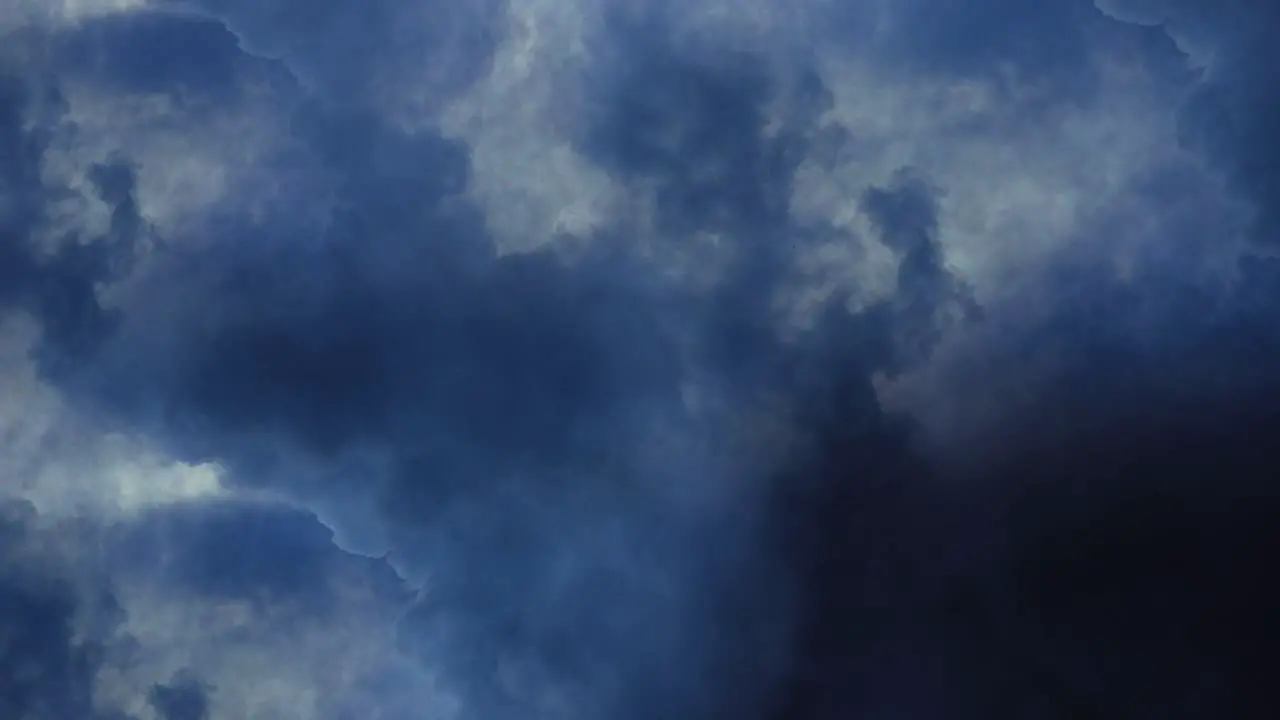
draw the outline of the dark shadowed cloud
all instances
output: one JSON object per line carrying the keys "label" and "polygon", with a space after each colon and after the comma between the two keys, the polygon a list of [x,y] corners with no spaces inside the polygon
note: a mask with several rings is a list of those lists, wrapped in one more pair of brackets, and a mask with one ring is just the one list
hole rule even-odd
{"label": "dark shadowed cloud", "polygon": [[[0,413],[24,460],[0,463],[4,495],[28,498],[1,538],[0,714],[53,718],[765,718],[780,720],[908,716],[917,718],[1268,717],[1263,666],[1273,641],[1264,576],[1278,505],[1270,477],[1278,384],[1280,271],[1266,251],[1275,186],[1266,11],[1239,4],[984,0],[724,9],[719,2],[256,3],[206,0],[113,11],[96,5],[16,15],[0,63],[0,322],[16,328],[0,380],[45,404]],[[104,443],[167,471],[96,461]]]}

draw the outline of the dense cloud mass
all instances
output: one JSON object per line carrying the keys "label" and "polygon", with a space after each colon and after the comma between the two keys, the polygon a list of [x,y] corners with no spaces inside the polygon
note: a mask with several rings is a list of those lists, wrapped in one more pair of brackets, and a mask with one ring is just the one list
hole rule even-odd
{"label": "dense cloud mass", "polygon": [[1273,256],[1280,203],[1276,15],[1265,3],[1152,0],[770,2],[585,0],[508,2],[155,0],[39,3],[0,0],[0,678],[0,716],[34,720],[220,720],[224,718],[690,719],[1274,717],[1266,662],[1276,643],[1269,560],[1280,547],[1273,438],[1280,428],[1280,262]]}

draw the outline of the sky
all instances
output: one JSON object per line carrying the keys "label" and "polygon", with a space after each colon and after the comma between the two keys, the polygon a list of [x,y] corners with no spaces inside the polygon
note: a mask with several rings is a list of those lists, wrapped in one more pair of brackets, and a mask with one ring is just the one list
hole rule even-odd
{"label": "sky", "polygon": [[1271,560],[1279,546],[1280,320],[1280,11],[1251,0],[468,0],[0,0],[0,717],[22,720],[892,720],[1276,717],[1267,662],[1278,640]]}

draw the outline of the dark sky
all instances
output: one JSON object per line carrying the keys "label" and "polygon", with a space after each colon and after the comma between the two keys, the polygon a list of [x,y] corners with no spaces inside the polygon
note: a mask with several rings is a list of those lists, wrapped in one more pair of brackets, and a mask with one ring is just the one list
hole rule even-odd
{"label": "dark sky", "polygon": [[1270,576],[1280,541],[1280,54],[1280,12],[1247,0],[907,0],[903,2],[587,0],[254,0],[0,0],[0,717],[36,720],[411,719],[538,720],[1271,718],[1276,594]]}

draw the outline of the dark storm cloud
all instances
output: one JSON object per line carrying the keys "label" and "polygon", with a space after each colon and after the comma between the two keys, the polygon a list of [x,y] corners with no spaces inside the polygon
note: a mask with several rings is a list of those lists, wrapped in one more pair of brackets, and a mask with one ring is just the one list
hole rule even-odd
{"label": "dark storm cloud", "polygon": [[[657,220],[662,231],[678,235],[699,230],[758,235],[784,231],[792,176],[802,157],[805,127],[787,127],[776,137],[764,137],[766,103],[778,92],[759,58],[750,56],[697,58],[689,49],[682,54],[661,21],[647,18],[616,18],[608,36],[612,61],[596,66],[597,77],[590,79],[596,111],[582,140],[583,149],[593,159],[624,178],[654,182]],[[819,96],[810,115],[798,121],[811,123],[823,109],[820,82],[812,91]]]}
{"label": "dark storm cloud", "polygon": [[[134,200],[134,170],[121,158],[111,158],[93,165],[87,177],[98,197],[111,208],[109,227],[104,237],[58,237],[54,248],[41,247],[39,238],[49,204],[71,192],[69,188],[46,185],[41,175],[41,163],[48,141],[48,126],[39,124],[41,110],[50,105],[56,113],[61,101],[55,88],[44,88],[7,75],[0,82],[0,143],[4,150],[3,187],[3,213],[0,217],[0,303],[0,311],[19,308],[36,316],[42,324],[51,369],[63,362],[77,362],[110,330],[111,317],[96,301],[96,284],[118,277],[125,271],[147,229]],[[31,128],[26,123],[29,111],[38,122]]]}
{"label": "dark storm cloud", "polygon": [[[346,581],[360,588],[361,573],[389,599],[388,611],[395,614],[406,599],[391,569],[370,559],[349,557],[332,544],[328,530],[315,519],[254,505],[174,508],[125,521],[108,533],[93,517],[75,521],[39,518],[31,505],[19,503],[12,519],[6,515],[0,540],[0,617],[0,715],[45,720],[125,720],[134,716],[112,709],[108,700],[130,690],[108,684],[137,671],[137,651],[165,659],[168,653],[202,655],[221,651],[215,638],[205,647],[140,646],[121,629],[128,623],[147,623],[152,612],[171,612],[163,603],[222,603],[250,600],[274,609],[291,602],[296,621],[317,622],[337,605],[332,582]],[[71,382],[116,328],[117,317],[99,298],[106,287],[127,277],[139,255],[156,247],[137,200],[138,165],[118,153],[89,165],[85,178],[89,191],[109,212],[105,232],[50,233],[56,203],[76,195],[77,190],[53,180],[44,171],[56,142],[67,142],[67,104],[52,77],[6,65],[0,107],[0,143],[4,158],[0,200],[0,314],[27,313],[38,321],[43,335],[32,355],[48,380]],[[64,64],[122,93],[169,93],[197,103],[226,98],[245,61],[222,26],[190,18],[143,16],[84,22],[68,32],[50,34],[44,63]],[[206,718],[217,704],[196,674],[187,671],[154,685],[145,700],[160,718],[190,720]],[[126,618],[110,579],[163,584],[157,606],[143,604],[137,617]],[[23,489],[32,478],[8,475],[0,479],[5,494]],[[359,714],[371,712],[366,699],[344,698],[340,704]],[[391,688],[373,703],[388,708],[405,695]],[[159,43],[173,63],[142,61]],[[61,563],[58,547],[71,556],[89,554],[78,564]],[[75,453],[74,445],[58,445],[57,453]],[[337,716],[337,701],[324,717]]]}
{"label": "dark storm cloud", "polygon": [[[336,212],[323,236],[313,237],[286,217],[265,228],[226,226],[218,231],[237,240],[190,253],[174,251],[167,269],[146,292],[170,293],[185,285],[189,298],[173,311],[199,314],[200,324],[177,319],[172,326],[130,328],[157,342],[181,342],[175,356],[111,358],[130,374],[100,390],[122,393],[107,402],[159,403],[160,415],[142,420],[169,423],[185,454],[205,452],[201,445],[234,434],[279,433],[309,451],[332,457],[365,443],[392,448],[398,461],[455,472],[472,463],[558,462],[609,403],[637,399],[669,375],[672,350],[641,284],[601,262],[588,272],[570,273],[551,256],[513,257],[496,263],[477,215],[455,196],[465,182],[466,154],[457,143],[428,135],[408,138],[368,117],[346,117],[308,106],[296,119],[297,135],[313,149],[317,164],[337,178]],[[129,354],[136,348],[121,341],[114,351]]]}
{"label": "dark storm cloud", "polygon": [[[589,81],[588,119],[579,141],[584,154],[641,193],[651,193],[659,243],[689,246],[695,233],[726,233],[734,253],[720,289],[691,308],[696,349],[713,372],[747,393],[775,391],[784,349],[778,346],[771,304],[784,281],[794,244],[816,230],[797,226],[789,216],[792,179],[813,139],[822,131],[817,119],[831,104],[830,94],[817,77],[783,78],[772,76],[763,59],[746,54],[727,57],[680,45],[661,18],[614,16],[601,42],[611,62],[597,64]],[[777,131],[767,131],[769,105],[795,86],[797,98],[787,97],[791,115]]]}
{"label": "dark storm cloud", "polygon": [[3,578],[0,582],[0,602],[3,606],[4,641],[0,648],[0,676],[4,689],[0,694],[0,707],[9,717],[25,717],[37,713],[66,717],[77,715],[89,716],[94,666],[92,649],[81,650],[74,645],[72,623],[76,601],[73,592],[59,588],[42,589],[39,583],[25,577],[12,556],[17,546],[25,542],[29,518],[22,518],[20,514],[35,515],[30,507],[27,514],[6,505],[0,530],[3,534]]}
{"label": "dark storm cloud", "polygon": [[221,22],[202,18],[155,14],[105,15],[84,21],[74,32],[58,33],[54,44],[58,61],[114,91],[170,94],[177,97],[187,94],[203,99],[229,99],[237,88],[237,62],[242,55],[233,36]]}
{"label": "dark storm cloud", "polygon": [[941,338],[947,324],[980,317],[980,310],[967,287],[946,269],[938,239],[938,189],[931,186],[926,179],[907,168],[896,173],[889,187],[871,187],[861,196],[860,205],[879,234],[880,241],[897,254],[899,263],[895,296],[891,302],[896,367],[903,368],[926,360],[932,348]]}
{"label": "dark storm cloud", "polygon": [[1260,19],[1261,27],[1270,28],[1258,36],[1235,39],[1227,42],[1243,42],[1248,49],[1240,53],[1244,56],[1226,61],[1241,66],[1239,71],[1228,70],[1228,77],[1214,77],[1190,100],[1183,120],[1185,140],[1189,146],[1202,151],[1219,164],[1231,185],[1253,204],[1256,212],[1255,233],[1259,240],[1268,244],[1276,243],[1280,233],[1280,167],[1280,139],[1274,129],[1274,118],[1280,117],[1280,72],[1274,70],[1280,62],[1270,40],[1280,27],[1280,13]]}
{"label": "dark storm cloud", "polygon": [[[711,510],[681,510],[676,496],[708,494],[726,463],[723,432],[686,413],[679,392],[691,369],[724,385],[716,392],[734,406],[781,394],[823,443],[872,443],[885,431],[870,375],[896,361],[897,324],[908,316],[916,335],[951,291],[934,244],[932,189],[908,182],[869,194],[887,244],[903,255],[904,301],[853,317],[834,303],[821,330],[789,347],[775,337],[767,306],[787,274],[788,245],[809,231],[788,218],[786,195],[828,94],[811,74],[780,85],[666,45],[658,35],[614,28],[634,44],[610,68],[585,138],[592,153],[622,177],[656,186],[657,225],[674,243],[696,231],[726,232],[738,247],[728,281],[708,296],[677,289],[624,250],[594,250],[570,263],[549,251],[497,259],[479,216],[461,196],[469,166],[465,146],[428,133],[405,135],[368,112],[321,100],[292,109],[292,129],[311,166],[334,187],[329,220],[320,233],[289,215],[252,224],[227,216],[208,232],[225,240],[208,246],[172,243],[149,260],[153,271],[128,287],[118,333],[75,372],[58,375],[61,387],[104,414],[148,433],[182,458],[220,460],[234,483],[279,485],[295,495],[373,495],[401,567],[430,581],[430,591],[404,625],[407,645],[452,681],[475,712],[497,715],[547,712],[548,703],[568,702],[582,714],[655,713],[701,716],[726,702],[743,713],[766,696],[717,689],[766,684],[785,663],[786,592],[765,528],[784,526],[731,496]],[[220,584],[215,569],[231,535],[203,522],[183,522],[182,584],[215,595],[240,591]],[[349,487],[325,488],[289,465],[294,453],[335,463],[371,451],[387,470],[331,480]],[[256,564],[239,564],[231,577],[267,591],[280,581],[296,591],[321,570],[279,558],[299,576],[252,576]],[[768,131],[765,107],[789,91],[793,114],[779,132]],[[655,423],[680,437],[671,457],[649,457]],[[894,204],[926,211],[914,227],[892,214]],[[819,506],[829,491],[822,480],[807,489]],[[862,453],[870,473],[893,462]],[[912,340],[926,355],[930,339]],[[301,536],[270,520],[288,538]]]}
{"label": "dark storm cloud", "polygon": [[1280,234],[1280,136],[1275,129],[1280,112],[1280,59],[1273,39],[1280,30],[1280,12],[1273,4],[1246,1],[1214,2],[1195,0],[1100,0],[1099,6],[1121,18],[1160,25],[1181,42],[1197,62],[1207,66],[1201,84],[1188,101],[1180,119],[1183,139],[1186,146],[1207,156],[1225,176],[1232,188],[1252,204],[1256,213],[1254,234],[1261,243],[1275,243]]}
{"label": "dark storm cloud", "polygon": [[[1056,254],[1043,271],[1029,270],[1013,300],[1050,310],[1016,329],[991,329],[959,384],[961,401],[980,408],[994,394],[1008,413],[985,434],[964,441],[971,507],[985,506],[997,531],[997,575],[985,600],[966,611],[989,649],[983,662],[1004,663],[1015,683],[1049,705],[1040,717],[1125,717],[1152,712],[1189,717],[1268,717],[1276,707],[1260,674],[1264,648],[1273,646],[1278,628],[1265,609],[1275,600],[1259,583],[1267,556],[1280,540],[1274,529],[1280,506],[1274,484],[1277,382],[1280,341],[1275,322],[1280,285],[1275,260],[1246,254],[1225,281],[1214,269],[1217,248],[1232,245],[1234,229],[1201,204],[1211,185],[1182,177],[1173,168],[1162,168],[1131,189],[1160,230],[1151,250],[1122,277],[1117,277],[1106,251],[1092,256],[1087,240]],[[1194,17],[1194,7],[1157,13],[1179,37],[1192,39],[1188,49],[1214,47],[1219,54],[1182,115],[1184,143],[1226,172],[1232,190],[1260,212],[1259,239],[1267,240],[1268,167],[1273,167],[1267,55],[1251,31],[1272,22],[1264,12],[1217,4],[1213,16]],[[1116,238],[1133,227],[1111,217],[1081,232]],[[1001,693],[1010,704],[1019,690],[1008,686]],[[1021,312],[992,307],[992,314]],[[966,716],[949,707],[946,717]]]}
{"label": "dark storm cloud", "polygon": [[[201,624],[194,637],[171,649],[162,644],[140,648],[153,656],[188,658],[189,666],[150,686],[145,699],[164,720],[197,720],[254,706],[253,698],[267,682],[280,682],[284,691],[315,696],[313,718],[403,717],[405,703],[421,696],[426,676],[384,674],[383,668],[406,662],[393,645],[380,647],[385,656],[369,658],[362,634],[390,633],[397,618],[411,606],[414,595],[384,560],[349,554],[332,543],[332,531],[310,513],[288,506],[241,501],[187,503],[155,508],[113,526],[103,536],[108,555],[103,564],[117,580],[131,589],[136,615],[128,626],[153,640],[150,614],[180,612],[195,606],[189,617]],[[299,653],[313,652],[311,633],[348,635],[340,657],[295,657]],[[278,666],[279,679],[243,672],[236,662],[261,662],[255,648]],[[201,614],[200,607],[225,608],[235,619],[228,623],[214,614]],[[383,684],[380,692],[362,690],[361,685]],[[236,649],[247,645],[250,651],[237,658]],[[326,665],[338,668],[337,675],[326,675]],[[230,668],[220,658],[233,657]],[[358,614],[372,610],[375,618]]]}
{"label": "dark storm cloud", "polygon": [[[347,554],[332,544],[328,530],[311,515],[288,508],[245,503],[179,505],[152,511],[105,528],[91,520],[42,519],[29,503],[6,501],[0,511],[0,624],[0,708],[8,717],[47,720],[132,720],[135,716],[120,709],[148,704],[162,720],[200,720],[248,706],[265,682],[278,683],[283,690],[317,695],[317,718],[403,716],[405,701],[422,695],[411,685],[425,680],[412,675],[381,677],[377,664],[402,662],[393,646],[384,647],[387,658],[358,658],[360,637],[349,639],[352,658],[297,658],[307,645],[289,646],[288,639],[311,632],[338,633],[369,618],[352,617],[344,599],[364,593],[388,626],[407,607],[412,595],[384,562]],[[260,644],[282,677],[264,678],[218,662],[246,644]],[[150,624],[176,613],[199,624],[194,640],[178,636],[156,639]],[[338,666],[346,676],[325,677],[320,667],[297,688],[297,670],[320,662]],[[215,612],[202,614],[200,607],[226,608],[236,619],[227,627]],[[384,682],[381,692],[355,692],[354,684]],[[387,632],[389,628],[364,625],[355,632]],[[206,671],[216,672],[221,688],[203,679]],[[175,662],[187,666],[170,674]],[[252,652],[241,656],[259,662]]]}
{"label": "dark storm cloud", "polygon": [[338,102],[359,105],[395,105],[400,93],[421,111],[436,110],[482,75],[501,35],[504,3],[500,0],[461,3],[426,1],[401,2],[397,0],[307,2],[303,0],[167,0],[167,5],[216,17],[238,35],[244,48],[255,55],[281,59],[304,84],[314,87]]}
{"label": "dark storm cloud", "polygon": [[1228,289],[1156,266],[1123,282],[1102,267],[1065,268],[1065,259],[1051,276],[1036,279],[1041,291],[1056,298],[1051,314],[1022,329],[1011,346],[995,339],[982,358],[984,373],[966,379],[975,392],[961,395],[977,406],[987,392],[1021,397],[989,431],[965,442],[967,471],[958,475],[999,532],[993,557],[1000,558],[984,610],[988,638],[1009,660],[1033,671],[1064,717],[1129,717],[1146,711],[1185,717],[1267,717],[1275,711],[1261,672],[1263,648],[1275,645],[1277,626],[1266,610],[1275,600],[1264,584],[1266,558],[1279,541],[1274,528],[1280,507],[1274,483],[1277,385],[1278,340],[1273,320],[1280,287],[1274,261],[1245,260],[1237,283]]}
{"label": "dark storm cloud", "polygon": [[[883,529],[847,510],[833,510],[833,527],[866,527],[873,538],[851,543],[836,533],[821,542],[829,621],[815,630],[814,655],[835,680],[803,684],[787,717],[844,717],[859,711],[912,712],[917,717],[1127,717],[1153,711],[1189,717],[1265,717],[1275,712],[1261,674],[1264,648],[1273,646],[1277,628],[1264,609],[1274,601],[1260,584],[1280,508],[1274,487],[1278,347],[1275,320],[1280,289],[1274,260],[1245,256],[1225,287],[1206,248],[1231,244],[1233,230],[1201,205],[1209,186],[1186,181],[1165,167],[1134,191],[1155,216],[1163,236],[1126,277],[1118,279],[1105,251],[1093,257],[1086,240],[1055,255],[1046,274],[1031,269],[1013,301],[1051,308],[1048,313],[1006,335],[996,326],[986,335],[958,395],[979,408],[993,394],[1010,412],[977,442],[960,445],[966,461],[942,473],[966,489],[958,500],[930,484],[928,496],[950,510],[965,508],[955,526],[913,528],[912,549],[953,542],[957,531],[972,548],[990,538],[989,565],[973,564],[948,577],[940,559],[888,552],[895,576],[858,583],[832,579],[831,566],[856,568],[907,528],[898,515]],[[1270,140],[1262,129],[1269,115],[1260,45],[1251,48],[1257,68],[1223,62],[1191,99],[1190,113],[1216,107],[1216,120],[1197,126],[1212,143],[1186,143],[1228,171],[1234,190],[1265,213]],[[1010,35],[1024,40],[1008,61],[1077,83],[1088,75],[1064,65],[1075,56],[1059,40],[1079,37],[1076,25],[1060,22],[1037,36],[1035,23],[1010,23]],[[890,198],[873,189],[862,196],[864,208],[892,248],[932,222],[927,204],[908,191]],[[872,588],[888,589],[912,629],[895,628],[883,636],[908,658],[875,646],[862,622],[877,615],[860,607]],[[919,55],[945,54],[949,70],[965,70],[963,59],[1013,46],[976,42],[952,52],[935,44]],[[1115,240],[1132,226],[1110,220],[1082,231]],[[855,465],[831,449],[832,475],[848,479]],[[913,567],[942,571],[945,579],[930,586],[912,577]],[[1167,63],[1169,52],[1152,43],[1156,55],[1175,83],[1183,72]],[[999,30],[999,19],[972,29],[977,38]],[[930,473],[907,469],[908,488]],[[927,507],[929,501],[913,496],[906,507]]]}
{"label": "dark storm cloud", "polygon": [[[114,277],[113,257],[145,231],[128,160],[102,164],[91,181],[113,214],[110,236],[44,257],[30,243],[51,191],[38,178],[45,137],[28,127],[32,91],[14,83],[0,134],[6,156],[0,300],[32,311],[46,326],[42,369],[81,406],[188,459],[223,462],[234,486],[265,485],[335,511],[325,519],[343,526],[348,497],[371,506],[398,565],[425,593],[402,624],[403,644],[483,717],[579,716],[836,718],[878,713],[933,717],[1129,717],[1154,706],[1191,717],[1260,716],[1265,629],[1264,546],[1275,539],[1270,485],[1278,275],[1271,260],[1247,259],[1227,290],[1203,280],[1186,257],[1144,258],[1125,281],[1071,250],[1020,299],[1052,310],[974,352],[980,368],[957,393],[1000,393],[1007,378],[1031,377],[1027,396],[981,436],[963,473],[922,458],[913,422],[882,409],[873,379],[899,377],[929,360],[949,323],[981,314],[943,259],[940,201],[946,190],[910,168],[851,197],[898,265],[895,294],[852,314],[836,296],[799,339],[780,341],[770,303],[787,281],[794,244],[837,231],[790,217],[792,181],[804,156],[845,129],[823,125],[832,97],[815,72],[784,73],[760,58],[683,45],[661,24],[609,23],[591,47],[610,49],[592,69],[577,148],[638,195],[650,193],[659,242],[685,246],[699,233],[723,234],[735,252],[719,285],[707,292],[673,285],[624,246],[599,244],[572,261],[551,251],[496,257],[481,214],[467,201],[468,147],[430,132],[406,133],[374,112],[416,42],[467,69],[427,75],[425,95],[450,97],[484,67],[495,9],[448,10],[422,34],[394,32],[416,15],[387,6],[208,3],[254,53],[274,56],[323,93],[303,105],[281,102],[298,148],[280,182],[293,207],[324,210],[320,226],[293,212],[252,218],[229,202],[203,230],[215,243],[168,242],[125,290],[115,322],[96,303],[94,285]],[[154,576],[195,598],[316,598],[337,561],[329,535],[305,514],[230,507],[167,509],[118,534],[124,556],[141,567],[174,558]],[[1087,3],[915,3],[888,36],[889,55],[935,76],[998,77],[1004,64],[1074,100],[1097,88],[1089,44],[1101,16]],[[249,59],[212,25],[146,16],[91,25],[66,41],[68,58],[131,90],[235,93],[232,67]],[[1267,157],[1261,124],[1215,124],[1208,147],[1250,201],[1266,200],[1265,165],[1241,165],[1245,143]],[[728,423],[769,413],[796,438],[778,466],[740,469]],[[176,719],[210,714],[202,686],[180,677],[152,689],[152,708]],[[1208,104],[1252,117],[1264,83],[1231,80],[1228,62],[1201,92],[1238,88]],[[65,611],[26,626],[53,630],[27,653],[70,667]],[[691,413],[681,395],[695,381],[729,409],[718,417]],[[158,71],[133,60],[177,39],[187,58]],[[1145,189],[1143,208],[1166,214],[1192,196]],[[744,489],[765,474],[767,500],[715,493],[724,476]],[[639,232],[622,220],[599,235],[626,240]],[[1188,223],[1168,240],[1182,249],[1188,232],[1215,232]]]}
{"label": "dark storm cloud", "polygon": [[398,577],[381,561],[343,553],[333,545],[332,532],[310,514],[289,507],[263,504],[226,502],[179,505],[153,510],[119,527],[112,537],[123,573],[140,574],[177,592],[218,601],[250,600],[268,605],[291,603],[312,613],[331,611],[335,578],[379,588],[390,606],[402,600]]}
{"label": "dark storm cloud", "polygon": [[100,577],[80,578],[49,546],[73,536],[75,528],[41,528],[34,508],[24,502],[0,501],[0,710],[5,717],[59,720],[129,720],[126,714],[99,707],[94,696],[98,670],[107,663],[118,662],[119,647],[113,640],[122,615],[108,583]]}
{"label": "dark storm cloud", "polygon": [[[1023,120],[1038,114],[1061,113],[1066,106],[1095,102],[1107,71],[1105,55],[1098,50],[1115,51],[1169,74],[1172,81],[1186,81],[1188,73],[1168,37],[1159,29],[1123,25],[1099,10],[1092,0],[971,0],[908,0],[877,8],[874,3],[834,3],[818,11],[818,35],[841,53],[872,53],[888,71],[898,75],[914,75],[945,81],[981,81],[1019,111]],[[998,132],[1017,132],[1017,126],[1002,125]]]}
{"label": "dark storm cloud", "polygon": [[927,72],[965,77],[986,76],[1000,81],[999,73],[1014,73],[1019,81],[1052,83],[1056,97],[1092,90],[1097,78],[1090,54],[1090,34],[1101,18],[1090,0],[1053,0],[1031,3],[1020,0],[981,0],[974,2],[911,0],[894,4],[887,37],[879,40],[893,59]]}
{"label": "dark storm cloud", "polygon": [[210,717],[208,687],[188,673],[178,673],[166,683],[157,683],[149,694],[148,700],[159,716],[160,720],[206,720]]}
{"label": "dark storm cloud", "polygon": [[[1148,258],[1133,274],[1118,279],[1109,263],[1084,261],[1067,251],[1042,275],[1029,276],[1022,301],[1046,305],[1051,310],[1015,330],[1001,325],[1009,308],[990,308],[995,328],[980,330],[968,373],[949,381],[962,402],[981,408],[993,394],[1007,413],[983,431],[955,440],[960,461],[919,456],[910,424],[879,420],[868,435],[840,436],[841,429],[856,427],[856,414],[827,416],[816,437],[831,433],[793,472],[827,490],[799,499],[796,564],[809,563],[815,607],[806,618],[808,672],[799,675],[779,718],[832,718],[907,711],[914,717],[1128,717],[1150,711],[1184,717],[1267,717],[1274,713],[1263,658],[1280,630],[1266,609],[1276,601],[1266,582],[1266,559],[1280,542],[1275,529],[1280,507],[1274,480],[1280,341],[1274,322],[1280,286],[1275,260],[1246,257],[1228,285],[1184,257]],[[931,214],[907,184],[896,197],[869,190],[863,201],[905,232],[928,226]]]}
{"label": "dark storm cloud", "polygon": [[[52,251],[38,246],[37,236],[47,204],[65,189],[47,187],[41,179],[40,165],[47,142],[46,127],[37,123],[32,129],[25,122],[30,111],[39,114],[43,100],[56,108],[60,100],[55,96],[40,98],[41,89],[4,71],[0,78],[0,258],[0,317],[20,308],[40,319],[50,357],[77,361],[108,328],[107,318],[94,297],[94,283],[108,276],[119,247],[131,244],[139,222],[131,195],[132,177],[128,167],[117,164],[95,166],[91,179],[101,198],[113,207],[111,237],[87,246],[72,237]],[[13,718],[36,717],[53,720],[125,718],[95,707],[93,695],[97,671],[107,661],[107,641],[119,621],[116,603],[108,588],[93,582],[86,598],[70,576],[62,576],[56,555],[44,556],[32,550],[50,542],[31,504],[0,499],[0,714]],[[4,477],[6,485],[20,479]]]}
{"label": "dark storm cloud", "polygon": [[[201,321],[128,328],[101,368],[125,368],[140,375],[83,376],[114,411],[161,407],[155,418],[133,415],[181,454],[203,453],[226,462],[243,482],[261,482],[257,437],[273,437],[329,460],[366,447],[385,453],[392,468],[369,488],[401,546],[395,551],[403,566],[431,579],[431,592],[406,625],[407,642],[463,691],[474,713],[507,713],[528,702],[537,713],[547,692],[566,693],[570,703],[620,712],[646,691],[655,707],[680,708],[712,700],[685,679],[714,669],[699,645],[712,630],[677,632],[677,624],[714,615],[694,608],[703,586],[718,583],[716,561],[682,558],[697,534],[642,488],[653,479],[610,467],[612,456],[630,450],[647,415],[658,412],[676,419],[676,375],[681,353],[672,319],[637,268],[611,258],[588,258],[572,269],[550,253],[495,259],[477,219],[456,197],[467,163],[458,145],[432,136],[406,137],[369,118],[332,116],[326,108],[309,108],[296,127],[321,164],[337,177],[339,209],[323,238],[298,237],[286,220],[264,237],[248,228],[226,228],[246,240],[174,257],[174,265],[149,292],[202,291],[189,305]],[[132,331],[182,342],[173,356],[133,355]],[[288,459],[286,452],[268,447],[268,460]],[[675,582],[676,596],[652,586]],[[493,676],[495,662],[509,677]],[[698,482],[676,476],[662,482]]]}

